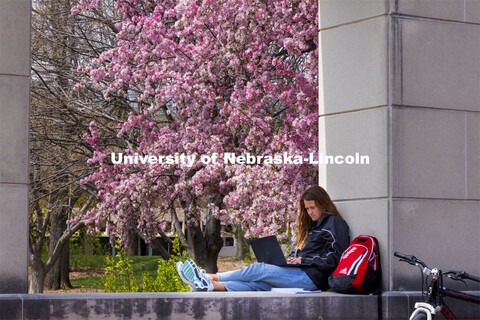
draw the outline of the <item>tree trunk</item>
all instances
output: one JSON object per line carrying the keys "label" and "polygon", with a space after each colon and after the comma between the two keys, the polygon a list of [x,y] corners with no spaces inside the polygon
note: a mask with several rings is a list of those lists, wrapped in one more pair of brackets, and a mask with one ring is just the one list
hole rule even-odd
{"label": "tree trunk", "polygon": [[156,239],[152,239],[149,245],[151,246],[152,250],[156,251],[164,260],[168,260],[171,258],[171,254],[166,250],[159,239],[155,238]]}
{"label": "tree trunk", "polygon": [[[211,210],[208,210],[206,218],[205,232],[206,252],[206,263],[205,268],[208,273],[218,273],[217,261],[218,257],[220,251],[223,246],[223,240],[221,237],[221,225],[219,220],[215,218]],[[213,200],[216,206],[220,207],[222,202],[222,197],[217,196]]]}
{"label": "tree trunk", "polygon": [[236,247],[236,251],[235,260],[240,261],[241,261],[245,260],[246,256],[249,251],[249,244],[245,238],[244,236],[244,232],[243,231],[239,225],[238,226],[237,224],[235,233]]}
{"label": "tree trunk", "polygon": [[[199,226],[189,226],[186,231],[187,235],[187,244],[193,253],[193,257],[198,266],[204,269],[209,273],[215,273],[218,271],[217,262],[219,252],[223,245],[223,241],[221,237],[221,228],[220,221],[214,217],[213,213],[209,209],[206,218],[206,223],[204,233]],[[208,200],[214,202],[219,207],[221,207],[223,200],[223,196],[218,196]],[[184,210],[186,210],[186,203],[182,203]],[[188,212],[186,212],[185,217],[188,217]]]}
{"label": "tree trunk", "polygon": [[43,293],[44,281],[45,277],[44,272],[44,265],[42,261],[41,260],[41,252],[38,256],[31,258],[31,275],[30,280],[29,293]]}
{"label": "tree trunk", "polygon": [[217,261],[218,257],[220,251],[223,246],[223,241],[220,235],[220,231],[221,227],[219,220],[214,218],[210,212],[207,216],[207,222],[205,228],[206,255],[206,263],[205,268],[208,273],[218,273]]}
{"label": "tree trunk", "polygon": [[[71,288],[72,286],[69,279],[69,246],[67,242],[63,247],[57,261],[54,264],[45,277],[45,288],[51,290],[57,290],[62,288],[62,284],[66,287]],[[63,207],[52,212],[49,242],[49,256],[52,256],[56,245],[62,235],[67,228],[66,224],[67,216],[67,209]]]}
{"label": "tree trunk", "polygon": [[196,262],[201,268],[205,268],[207,259],[206,252],[207,249],[203,233],[199,226],[191,226],[187,228],[187,242],[189,246],[193,251],[193,257]]}
{"label": "tree trunk", "polygon": [[129,244],[127,248],[125,248],[125,256],[136,256],[140,255],[138,241],[139,243],[139,238],[136,232],[132,230],[129,233],[129,240],[130,238]]}

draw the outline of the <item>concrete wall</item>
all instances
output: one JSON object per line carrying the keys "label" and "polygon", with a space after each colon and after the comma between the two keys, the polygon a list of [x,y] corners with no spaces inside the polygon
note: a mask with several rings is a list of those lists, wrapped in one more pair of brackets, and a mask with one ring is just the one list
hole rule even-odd
{"label": "concrete wall", "polygon": [[347,1],[320,0],[320,153],[334,155],[345,155],[357,152],[370,156],[370,165],[320,165],[320,185],[325,186],[351,227],[352,235],[365,234],[375,235],[380,242],[384,271],[384,288],[390,290],[419,289],[421,284],[418,271],[393,257],[394,250],[416,255],[429,265],[447,269],[464,269],[473,274],[480,274],[480,1],[379,0]]}
{"label": "concrete wall", "polygon": [[30,92],[29,88],[30,66],[30,30],[31,4],[29,0],[0,0],[0,223],[0,293],[18,293],[27,292],[28,216],[28,186],[29,178],[28,174],[29,158],[29,110]]}
{"label": "concrete wall", "polygon": [[212,292],[210,293],[152,293],[122,294],[54,294],[0,295],[0,319],[5,320],[30,319],[34,320],[61,319],[161,319],[169,320],[192,319],[218,320],[223,319],[244,319],[248,320],[255,319],[273,320],[286,319],[309,319],[313,320],[322,319],[353,319],[372,320],[377,319],[377,298],[373,296],[351,296],[332,293],[310,294],[281,294],[269,292],[234,292],[230,293]]}
{"label": "concrete wall", "polygon": [[[203,319],[207,320],[222,319],[271,320],[290,319],[335,320],[339,319],[378,320],[378,297],[365,295],[349,295],[326,292],[311,294],[297,294],[266,292],[212,292],[210,293],[162,293],[82,294],[56,294],[0,295],[0,319],[5,320],[30,319],[34,320],[71,319],[161,319],[169,320],[180,319]],[[421,300],[418,292],[391,292],[383,294],[381,309],[383,319],[395,320],[406,319],[413,310],[414,302]],[[460,319],[477,319],[480,311],[480,306],[463,302],[448,303],[453,312]]]}
{"label": "concrete wall", "polygon": [[[379,311],[377,296],[339,294],[328,292],[309,294],[296,294],[269,292],[211,292],[209,293],[152,293],[88,294],[56,294],[0,295],[0,319],[7,320],[30,319],[34,320],[71,319],[156,319],[174,320],[179,319],[201,319],[210,320],[219,319],[274,320],[289,319],[336,320],[340,319],[373,320],[379,319],[378,312],[382,312],[382,318],[392,320],[407,319],[413,310],[415,302],[421,300],[420,292],[390,292],[382,294],[382,303]],[[457,302],[447,299],[447,303],[458,319],[477,319],[480,312],[480,305],[463,302]]]}

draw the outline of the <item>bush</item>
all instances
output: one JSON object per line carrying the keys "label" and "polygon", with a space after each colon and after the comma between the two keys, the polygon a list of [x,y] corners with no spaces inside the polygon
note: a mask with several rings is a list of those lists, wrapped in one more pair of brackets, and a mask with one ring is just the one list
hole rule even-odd
{"label": "bush", "polygon": [[130,259],[124,258],[123,253],[119,251],[118,260],[115,264],[115,258],[109,255],[106,258],[107,267],[104,275],[102,278],[104,285],[104,292],[139,292],[139,286],[135,284],[135,279],[133,275],[132,264],[131,266],[132,261]]}
{"label": "bush", "polygon": [[179,277],[176,270],[176,260],[172,258],[168,260],[159,260],[159,264],[157,272],[157,276],[154,280],[148,273],[143,273],[141,283],[140,282],[141,291],[146,292],[185,292],[190,291],[189,288]]}
{"label": "bush", "polygon": [[176,270],[176,261],[184,261],[189,257],[181,255],[180,242],[177,237],[173,242],[173,256],[168,260],[159,259],[157,273],[155,278],[151,276],[148,272],[144,272],[139,282],[134,276],[132,268],[132,260],[125,258],[121,252],[116,259],[110,256],[106,257],[107,266],[105,274],[102,278],[105,292],[182,292],[189,291],[188,286],[181,281]]}

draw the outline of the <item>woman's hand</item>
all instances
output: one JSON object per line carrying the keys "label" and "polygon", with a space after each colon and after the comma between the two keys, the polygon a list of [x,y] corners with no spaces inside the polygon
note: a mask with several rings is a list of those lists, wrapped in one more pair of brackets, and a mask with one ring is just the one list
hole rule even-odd
{"label": "woman's hand", "polygon": [[296,258],[290,257],[292,258],[288,258],[287,261],[288,263],[292,263],[299,264],[301,263],[301,259],[303,258],[300,257]]}

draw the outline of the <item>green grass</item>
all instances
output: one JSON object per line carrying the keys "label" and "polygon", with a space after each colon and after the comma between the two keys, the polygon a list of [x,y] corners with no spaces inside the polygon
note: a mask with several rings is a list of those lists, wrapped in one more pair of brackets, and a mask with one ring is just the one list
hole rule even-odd
{"label": "green grass", "polygon": [[[132,266],[134,277],[138,280],[140,280],[144,272],[148,272],[153,277],[157,277],[158,260],[162,258],[159,256],[129,256],[131,257],[125,257],[132,261]],[[72,267],[87,267],[100,269],[106,267],[105,256],[93,255],[70,255],[70,263]],[[85,287],[102,289],[103,286],[101,277],[92,277],[90,278],[83,278],[71,280],[72,285],[81,287]]]}
{"label": "green grass", "polygon": [[101,255],[72,255],[71,253],[70,258],[70,267],[82,267],[101,268],[105,268],[106,266],[105,260],[105,256]]}
{"label": "green grass", "polygon": [[142,273],[147,272],[151,274],[152,276],[156,276],[157,274],[159,256],[135,256],[131,257],[126,257],[129,259],[133,261],[132,264],[134,275],[137,276],[137,275],[141,276]]}

